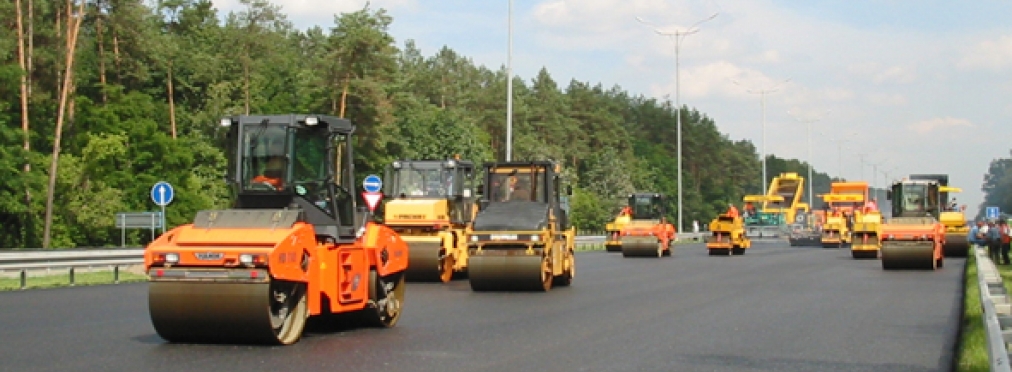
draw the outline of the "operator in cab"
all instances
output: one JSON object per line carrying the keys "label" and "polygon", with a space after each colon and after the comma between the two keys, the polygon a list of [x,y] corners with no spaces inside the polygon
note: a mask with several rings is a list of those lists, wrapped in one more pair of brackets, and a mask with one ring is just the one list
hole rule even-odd
{"label": "operator in cab", "polygon": [[254,177],[250,182],[254,184],[264,184],[269,185],[276,190],[280,190],[284,188],[283,177],[284,179],[285,162],[284,158],[279,156],[275,157],[271,157],[267,162],[262,173]]}

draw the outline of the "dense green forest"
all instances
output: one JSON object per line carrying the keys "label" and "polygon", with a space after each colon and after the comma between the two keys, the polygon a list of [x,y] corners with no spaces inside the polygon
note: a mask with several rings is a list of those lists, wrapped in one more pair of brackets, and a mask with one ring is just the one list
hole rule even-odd
{"label": "dense green forest", "polygon": [[[357,175],[378,172],[395,158],[442,158],[456,153],[478,162],[505,157],[506,69],[482,67],[447,47],[425,56],[410,39],[399,43],[387,30],[394,20],[380,8],[336,15],[333,26],[297,30],[275,5],[263,0],[242,0],[246,10],[222,16],[208,0],[127,0],[49,1],[15,0],[0,3],[0,130],[0,247],[61,247],[117,245],[120,232],[113,225],[116,212],[155,210],[147,191],[159,179],[176,185],[176,197],[166,213],[169,226],[187,223],[197,210],[224,207],[229,203],[218,118],[230,114],[299,112],[339,115],[356,123]],[[574,223],[581,229],[598,230],[617,211],[627,193],[638,190],[668,193],[672,220],[676,209],[675,114],[683,121],[684,224],[708,221],[731,201],[738,202],[744,194],[760,192],[760,160],[752,142],[731,139],[703,112],[596,83],[555,80],[545,68],[533,78],[514,78],[514,159],[553,159],[561,162],[575,191],[571,202]],[[768,177],[790,170],[807,175],[807,163],[768,156]],[[816,172],[816,193],[828,191],[829,175]],[[147,232],[131,231],[131,244],[143,244]]]}

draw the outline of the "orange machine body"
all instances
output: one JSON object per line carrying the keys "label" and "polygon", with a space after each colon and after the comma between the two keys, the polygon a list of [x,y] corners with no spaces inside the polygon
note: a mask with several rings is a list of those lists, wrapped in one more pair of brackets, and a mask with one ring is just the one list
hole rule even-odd
{"label": "orange machine body", "polygon": [[[382,225],[371,223],[367,224],[362,235],[352,242],[318,244],[313,226],[299,221],[289,228],[198,228],[190,224],[178,227],[163,235],[149,245],[145,251],[145,268],[152,280],[166,278],[198,281],[235,282],[254,282],[275,279],[306,283],[309,315],[349,312],[362,309],[368,304],[370,268],[382,276],[404,271],[408,263],[408,250],[406,245],[394,231]],[[167,256],[175,254],[177,258],[171,264],[167,262]]]}
{"label": "orange machine body", "polygon": [[662,244],[666,246],[676,239],[676,232],[674,226],[669,223],[641,220],[632,220],[624,226],[620,233],[621,236],[655,236],[660,240]]}

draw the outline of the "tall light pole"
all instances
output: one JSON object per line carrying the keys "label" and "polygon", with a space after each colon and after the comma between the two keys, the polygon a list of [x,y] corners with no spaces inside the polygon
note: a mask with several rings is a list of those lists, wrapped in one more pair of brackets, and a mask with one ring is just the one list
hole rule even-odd
{"label": "tall light pole", "polygon": [[[746,88],[746,92],[753,94],[759,94],[761,98],[762,124],[762,142],[761,146],[762,174],[762,179],[763,195],[767,195],[767,178],[766,155],[765,147],[766,143],[766,94],[770,93],[774,93],[778,91],[780,86],[792,80],[789,78],[768,88],[761,87],[757,89],[752,89]],[[735,80],[731,80],[735,84],[741,86],[739,82]]]}
{"label": "tall light pole", "polygon": [[506,66],[507,78],[507,127],[506,150],[506,162],[511,161],[512,151],[512,103],[513,97],[512,88],[512,70],[511,66],[512,62],[512,23],[513,1],[509,0],[508,3],[508,39],[507,62]]}
{"label": "tall light pole", "polygon": [[[813,167],[812,163],[813,159],[812,154],[812,123],[821,120],[822,116],[803,120],[795,116],[788,111],[798,122],[805,123],[807,126],[807,136],[808,154],[807,158],[808,166],[808,203],[811,209],[813,205],[813,180]],[[828,115],[832,110],[827,110],[823,115]]]}
{"label": "tall light pole", "polygon": [[674,42],[676,62],[675,101],[676,128],[677,144],[677,202],[678,206],[677,221],[677,231],[682,233],[683,229],[682,176],[682,141],[680,95],[680,45],[682,40],[686,37],[699,31],[698,25],[713,19],[720,13],[718,11],[706,18],[698,21],[686,29],[670,31],[662,31],[653,24],[639,17],[635,17],[637,21],[643,24],[653,27],[654,32],[659,35],[667,37]]}

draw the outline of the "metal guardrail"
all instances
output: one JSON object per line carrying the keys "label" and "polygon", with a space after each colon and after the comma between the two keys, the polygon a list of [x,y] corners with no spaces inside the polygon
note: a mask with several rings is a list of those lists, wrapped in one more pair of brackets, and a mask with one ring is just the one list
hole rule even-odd
{"label": "metal guardrail", "polygon": [[112,267],[114,282],[119,283],[119,273],[121,267],[143,264],[143,249],[104,249],[97,250],[23,251],[0,253],[0,272],[17,272],[20,279],[20,288],[24,290],[27,286],[28,271],[37,270],[68,269],[70,284],[75,284],[75,269],[85,267]]}
{"label": "metal guardrail", "polygon": [[1000,273],[994,263],[988,256],[983,248],[979,247],[974,249],[977,269],[977,278],[980,291],[982,310],[987,343],[987,351],[991,372],[1012,372],[1008,345],[1012,340],[1012,303]]}

